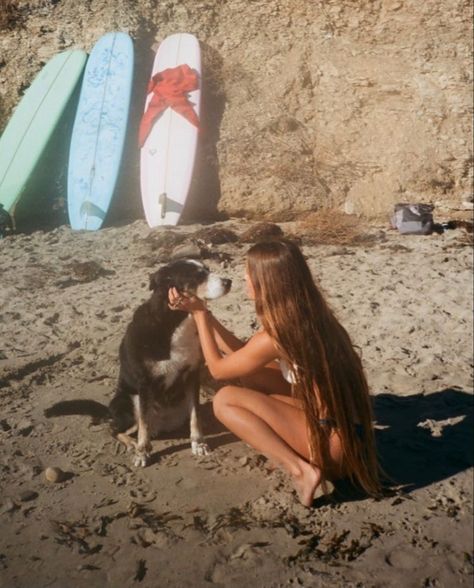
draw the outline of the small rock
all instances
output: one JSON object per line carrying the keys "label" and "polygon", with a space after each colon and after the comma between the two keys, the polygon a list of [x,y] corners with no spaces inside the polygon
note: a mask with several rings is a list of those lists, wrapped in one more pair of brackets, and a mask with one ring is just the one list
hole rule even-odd
{"label": "small rock", "polygon": [[30,490],[25,490],[19,494],[19,498],[21,502],[26,502],[34,500],[38,497],[38,493],[34,491]]}
{"label": "small rock", "polygon": [[47,481],[54,483],[58,483],[64,481],[66,476],[65,472],[58,467],[47,467],[45,470],[44,474]]}
{"label": "small rock", "polygon": [[138,536],[141,543],[144,547],[151,545],[155,542],[156,536],[152,529],[151,529],[147,527],[146,528],[140,529],[138,532]]}
{"label": "small rock", "polygon": [[239,463],[242,466],[246,466],[249,462],[249,458],[245,456],[238,459]]}

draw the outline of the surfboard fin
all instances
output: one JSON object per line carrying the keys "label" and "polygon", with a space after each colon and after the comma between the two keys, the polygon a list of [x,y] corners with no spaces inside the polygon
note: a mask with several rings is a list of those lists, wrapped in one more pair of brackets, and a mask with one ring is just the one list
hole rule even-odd
{"label": "surfboard fin", "polygon": [[166,193],[162,193],[159,197],[159,203],[161,207],[161,218],[165,218],[166,214],[166,209],[167,197]]}
{"label": "surfboard fin", "polygon": [[80,211],[81,215],[94,216],[104,221],[106,214],[107,213],[91,201],[84,201],[80,207]]}

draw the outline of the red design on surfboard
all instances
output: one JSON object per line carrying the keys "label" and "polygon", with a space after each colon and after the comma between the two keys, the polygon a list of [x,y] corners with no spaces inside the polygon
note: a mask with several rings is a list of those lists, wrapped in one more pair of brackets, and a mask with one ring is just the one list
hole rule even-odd
{"label": "red design on surfboard", "polygon": [[139,143],[142,148],[152,128],[155,121],[166,108],[170,107],[184,117],[195,126],[199,128],[199,119],[187,94],[199,88],[199,81],[198,74],[187,65],[183,64],[173,68],[169,68],[155,74],[151,79],[148,86],[148,94],[153,94],[143,115],[141,120],[139,132]]}

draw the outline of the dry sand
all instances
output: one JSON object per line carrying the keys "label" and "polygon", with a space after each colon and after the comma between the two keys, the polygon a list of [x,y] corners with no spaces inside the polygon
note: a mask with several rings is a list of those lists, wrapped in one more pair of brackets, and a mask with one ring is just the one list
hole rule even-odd
{"label": "dry sand", "polygon": [[[150,230],[141,220],[130,225],[91,233],[75,233],[65,227],[0,240],[0,441],[0,587],[227,586],[472,586],[472,252],[461,229],[427,237],[401,236],[382,227],[372,231],[372,242],[357,246],[317,245],[303,247],[310,264],[335,310],[361,350],[374,398],[378,445],[385,469],[396,481],[389,496],[379,501],[355,496],[342,488],[332,501],[320,497],[311,511],[300,507],[284,474],[270,469],[265,459],[223,429],[212,416],[212,386],[203,388],[205,428],[213,452],[209,457],[193,458],[185,430],[154,442],[155,462],[145,469],[134,469],[129,456],[118,451],[105,425],[94,425],[85,417],[74,416],[47,420],[42,411],[60,399],[91,398],[107,403],[113,393],[118,371],[117,347],[135,307],[148,296],[148,275],[170,254],[160,230]],[[247,245],[237,242],[207,247],[209,265],[235,282],[229,295],[213,304],[214,313],[241,336],[249,336],[255,327],[252,303],[244,298],[243,259]],[[55,483],[45,479],[46,467],[61,467],[68,479]],[[200,226],[185,226],[175,231],[186,236],[183,246],[196,249],[191,237]],[[219,226],[241,234],[248,226],[230,220]],[[294,226],[281,225],[292,233]]]}

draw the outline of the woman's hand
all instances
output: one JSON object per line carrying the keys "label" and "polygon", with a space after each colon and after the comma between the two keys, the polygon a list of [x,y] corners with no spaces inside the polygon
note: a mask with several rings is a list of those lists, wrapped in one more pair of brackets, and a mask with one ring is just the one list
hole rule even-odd
{"label": "woman's hand", "polygon": [[207,311],[206,305],[201,299],[196,296],[188,296],[187,294],[181,293],[174,287],[169,289],[168,294],[169,304],[169,308],[173,310],[179,310],[194,314],[195,313],[201,311]]}

